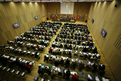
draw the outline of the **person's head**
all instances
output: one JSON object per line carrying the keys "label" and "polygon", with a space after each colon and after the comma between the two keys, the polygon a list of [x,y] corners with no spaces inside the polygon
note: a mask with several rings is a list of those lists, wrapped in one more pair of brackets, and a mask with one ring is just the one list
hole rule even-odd
{"label": "person's head", "polygon": [[41,68],[41,66],[38,67]]}
{"label": "person's head", "polygon": [[29,63],[30,62],[27,62],[27,66]]}
{"label": "person's head", "polygon": [[48,67],[45,67],[45,71],[47,68]]}
{"label": "person's head", "polygon": [[77,75],[77,73],[73,73],[76,75]]}
{"label": "person's head", "polygon": [[41,66],[41,64],[37,65],[40,66]]}
{"label": "person's head", "polygon": [[68,70],[69,72],[69,69]]}

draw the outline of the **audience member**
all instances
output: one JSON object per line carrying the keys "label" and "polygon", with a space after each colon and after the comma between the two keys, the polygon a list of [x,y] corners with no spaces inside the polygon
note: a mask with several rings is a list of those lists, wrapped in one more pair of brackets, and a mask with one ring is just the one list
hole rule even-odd
{"label": "audience member", "polygon": [[70,80],[69,79],[70,75],[70,71],[69,68],[66,72],[66,79]]}
{"label": "audience member", "polygon": [[78,81],[79,75],[78,77],[77,73],[73,74],[72,77],[73,81]]}
{"label": "audience member", "polygon": [[29,74],[31,71],[31,69],[30,71],[31,67],[30,63],[27,63],[27,69]]}
{"label": "audience member", "polygon": [[51,71],[51,79],[53,79],[55,75],[55,71],[54,67]]}

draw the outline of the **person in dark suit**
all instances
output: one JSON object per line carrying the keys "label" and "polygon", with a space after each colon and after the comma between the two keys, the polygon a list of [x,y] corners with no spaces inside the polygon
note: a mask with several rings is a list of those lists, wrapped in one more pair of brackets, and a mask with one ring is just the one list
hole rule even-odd
{"label": "person in dark suit", "polygon": [[82,61],[80,62],[78,68],[79,66],[79,70],[82,70],[84,67],[84,63]]}
{"label": "person in dark suit", "polygon": [[70,71],[69,68],[66,72],[66,79],[68,79],[69,81],[70,75]]}
{"label": "person in dark suit", "polygon": [[64,47],[67,48],[67,44],[66,43]]}
{"label": "person in dark suit", "polygon": [[94,63],[92,66],[92,70],[93,72],[97,70],[97,64]]}
{"label": "person in dark suit", "polygon": [[45,55],[44,57],[44,61],[47,61],[48,62],[49,57]]}
{"label": "person in dark suit", "polygon": [[104,64],[100,64],[99,67],[99,73],[102,77],[105,73],[105,65]]}
{"label": "person in dark suit", "polygon": [[63,58],[61,58],[60,63],[63,67],[64,64],[64,62]]}
{"label": "person in dark suit", "polygon": [[105,65],[104,64],[100,64],[99,66],[99,70],[100,70],[104,71],[105,69]]}
{"label": "person in dark suit", "polygon": [[70,60],[68,58],[66,61],[66,66],[67,68],[70,64]]}
{"label": "person in dark suit", "polygon": [[75,69],[77,64],[76,61],[73,61],[72,64],[72,68]]}
{"label": "person in dark suit", "polygon": [[70,58],[72,58],[72,54],[70,50],[69,53]]}

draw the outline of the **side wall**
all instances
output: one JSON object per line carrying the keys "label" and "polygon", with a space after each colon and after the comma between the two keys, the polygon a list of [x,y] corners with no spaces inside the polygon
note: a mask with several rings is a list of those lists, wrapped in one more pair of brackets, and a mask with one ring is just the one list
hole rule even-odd
{"label": "side wall", "polygon": [[51,3],[47,3],[47,9],[48,19],[50,16],[50,14],[60,14],[60,3],[58,2],[49,2]]}
{"label": "side wall", "polygon": [[[94,37],[98,44],[104,56],[107,61],[107,62],[113,73],[117,81],[121,81],[120,74],[121,76],[121,6],[120,4],[121,2],[111,1],[113,2],[106,2],[92,3],[90,9],[88,19],[88,25],[92,32]],[[106,37],[104,38],[101,34],[101,30],[104,29],[107,33]],[[118,4],[118,7],[115,7],[115,4]],[[94,19],[94,23],[91,22],[92,19]]]}
{"label": "side wall", "polygon": [[[74,5],[74,10],[73,14],[76,15],[80,15],[85,16],[85,19],[87,19],[87,18],[91,4],[92,3],[82,2],[77,2],[79,3],[75,2]],[[60,3],[58,2],[53,2],[51,3],[47,3],[47,12],[49,18],[49,14],[60,14]],[[86,15],[87,13],[87,17]]]}
{"label": "side wall", "polygon": [[88,18],[88,14],[90,9],[91,3],[89,2],[78,2],[74,3],[74,15],[81,15],[85,17],[84,19],[86,20]]}
{"label": "side wall", "polygon": [[[20,34],[21,33],[22,33],[28,30],[34,26],[35,26],[41,22],[41,21],[45,21],[45,18],[42,17],[46,16],[46,12],[47,14],[46,10],[43,10],[47,8],[43,6],[47,5],[44,3],[30,3],[32,2],[27,3],[21,2],[23,3],[16,3],[10,2],[8,3],[0,3],[0,45],[4,44],[8,41],[6,40],[11,40],[15,38],[15,36],[19,36]],[[20,25],[21,26],[15,29],[13,28],[13,24],[16,23],[19,22]],[[38,19],[36,20],[33,18],[36,16],[38,16]]]}

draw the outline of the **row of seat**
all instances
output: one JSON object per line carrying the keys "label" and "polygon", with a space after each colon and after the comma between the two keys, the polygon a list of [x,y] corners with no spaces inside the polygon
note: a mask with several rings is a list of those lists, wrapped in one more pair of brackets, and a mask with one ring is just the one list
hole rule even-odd
{"label": "row of seat", "polygon": [[[42,53],[36,51],[32,51],[26,50],[19,48],[15,48],[11,46],[4,46],[2,50],[3,51],[6,49],[8,52],[11,52],[11,50],[14,54],[19,55],[17,54],[22,55],[29,55],[27,56],[31,55],[29,56],[34,56],[35,58],[40,59],[39,55]],[[4,48],[5,48],[5,49],[4,49]]]}
{"label": "row of seat", "polygon": [[43,39],[32,38],[22,37],[23,39],[23,41],[28,41],[32,43],[37,43],[43,45],[45,45],[47,47],[49,44],[49,40],[46,40],[46,37],[43,41]]}
{"label": "row of seat", "polygon": [[[78,51],[77,51],[66,49],[55,47],[57,48],[50,47],[49,49],[49,53],[56,55],[63,55],[61,54],[66,55],[72,55],[73,52],[74,56],[75,56],[79,57],[77,56],[82,57],[86,59],[94,60],[99,61],[101,57],[100,54],[96,53],[89,53]],[[71,58],[71,57],[70,56],[70,58]]]}
{"label": "row of seat", "polygon": [[[77,74],[80,78],[84,78],[88,80],[89,81],[110,81],[110,79],[105,77],[97,76],[99,75],[94,75],[86,73],[76,71],[72,70],[70,70],[70,75],[74,75],[76,72]],[[50,69],[54,69],[59,75],[63,75],[65,78],[66,74],[65,76],[67,70],[69,69],[64,68],[56,67],[58,66],[53,66],[45,64],[40,63],[39,66],[43,67],[42,68],[46,67]]]}
{"label": "row of seat", "polygon": [[[51,41],[52,36],[48,36],[38,35],[29,34],[25,35],[20,36],[22,37],[25,37],[30,38],[35,37],[41,39],[43,39]],[[23,38],[23,40],[27,40],[24,38]]]}
{"label": "row of seat", "polygon": [[80,70],[84,69],[91,70],[94,72],[98,72],[98,73],[102,72],[105,73],[105,65],[101,63],[99,63],[87,61],[82,60],[74,59],[67,57],[53,55],[47,54],[45,54],[44,57],[44,61],[48,61],[46,62],[50,61],[50,62],[55,64],[56,66],[61,65],[65,67],[66,66],[67,67],[71,67],[73,69],[78,68]]}
{"label": "row of seat", "polygon": [[81,45],[79,44],[83,45],[87,45],[92,46],[96,43],[95,42],[84,40],[78,40],[66,38],[56,37],[55,40],[57,42],[61,42],[73,44],[76,44]]}
{"label": "row of seat", "polygon": [[75,48],[76,49],[77,47],[77,51],[78,50],[85,47],[90,48],[94,48],[94,46],[90,45],[94,42],[90,42],[86,41],[87,42],[82,42],[82,44],[81,45],[74,43],[75,44],[67,43],[55,42],[52,43],[52,47],[59,47],[69,49]]}
{"label": "row of seat", "polygon": [[15,56],[8,55],[4,54],[0,54],[0,62],[5,65],[8,65],[10,67],[14,66],[18,66],[23,69],[27,69],[27,66],[29,63],[31,70],[33,66],[35,62],[36,61],[32,61],[27,59],[19,58]]}
{"label": "row of seat", "polygon": [[[72,50],[69,49],[71,48],[65,49],[63,49],[63,46],[61,42],[53,42],[52,47],[49,48],[49,53],[54,54],[58,54],[56,55],[60,54],[67,55],[65,54],[71,55],[73,52],[75,56],[76,54],[77,56],[80,55],[80,57],[88,58],[91,59],[100,60],[100,54],[97,53],[97,49],[96,47],[92,45],[92,46],[84,46],[86,45],[82,46],[76,45],[78,43],[75,43],[74,47],[76,47],[76,46],[80,48],[80,47],[84,49],[83,52],[79,51],[76,50],[78,49]],[[85,61],[83,62],[85,62],[84,65],[86,68],[90,70],[90,68],[93,72],[95,71],[99,71],[97,72],[101,75],[104,75],[105,71],[105,66],[104,64],[100,64],[92,62],[93,63]],[[84,41],[92,42],[93,44],[93,40],[92,39],[88,40],[87,40],[88,38],[86,40],[86,36],[89,37],[90,36],[89,33],[85,33],[85,37],[83,36],[77,36],[75,32],[75,38],[74,36],[73,38],[74,35],[69,35],[71,34],[67,35],[66,33],[64,34],[60,34],[61,36],[59,37],[59,33],[57,36],[57,38],[59,38],[62,40],[64,37],[64,39],[69,38],[71,38],[72,36],[72,40],[76,38],[77,41],[77,39],[86,42]],[[44,61],[49,61],[55,64],[55,66],[57,66],[61,63],[60,56],[55,56],[53,55],[52,54],[52,58],[50,54],[46,54],[44,58]],[[87,26],[84,26],[75,25],[73,26],[68,27],[71,29],[67,29],[68,26],[63,26],[62,28],[64,32],[70,31],[72,28],[73,33],[72,34],[76,31],[74,30],[78,31],[78,26],[79,26],[80,29],[79,30],[80,31],[84,29],[84,32],[88,31],[88,30]],[[73,63],[71,58],[70,58],[72,63],[71,66],[73,68],[74,68],[78,66],[79,65],[75,63],[79,63],[79,64],[81,63],[80,60],[76,59],[72,59],[74,60]],[[92,51],[93,49],[92,53],[88,52],[87,49],[89,48],[91,47]],[[65,64],[61,64],[65,67],[68,67],[68,65],[65,61]],[[82,66],[82,63],[80,67],[77,68],[82,69],[81,67],[85,68]],[[94,79],[95,76],[92,77],[91,75],[92,79],[95,80],[96,80],[96,78]],[[102,78],[97,80],[101,81],[99,80],[104,81],[106,81],[102,79]],[[65,43],[63,44],[68,45],[70,44],[66,44]],[[61,47],[62,45],[62,48],[57,48],[60,47]],[[55,40],[57,41],[60,39]],[[46,64],[42,64],[45,65],[46,67]],[[59,59],[59,60],[56,59],[60,58]],[[84,78],[86,77],[87,79],[86,75]],[[66,47],[65,45],[64,48]],[[55,57],[54,59],[53,56]],[[85,44],[87,45],[87,43]],[[82,75],[81,77],[83,77]],[[64,31],[65,30],[67,31]],[[69,63],[70,65],[70,62]]]}
{"label": "row of seat", "polygon": [[[24,72],[18,71],[14,69],[8,68],[0,65],[0,70],[12,73],[12,74],[15,73],[17,75],[21,74],[19,75],[23,77],[24,77],[26,73]],[[1,80],[0,79],[0,81],[1,81]]]}
{"label": "row of seat", "polygon": [[16,41],[10,41],[8,42],[12,43],[12,45],[16,46],[14,47],[18,47],[21,46],[19,47],[24,46],[28,48],[26,49],[30,49],[31,48],[37,50],[35,49],[38,45],[39,47],[39,49],[37,49],[43,51],[45,47],[44,45],[41,45],[29,43],[24,43],[22,40],[21,42],[19,41],[14,42]]}

